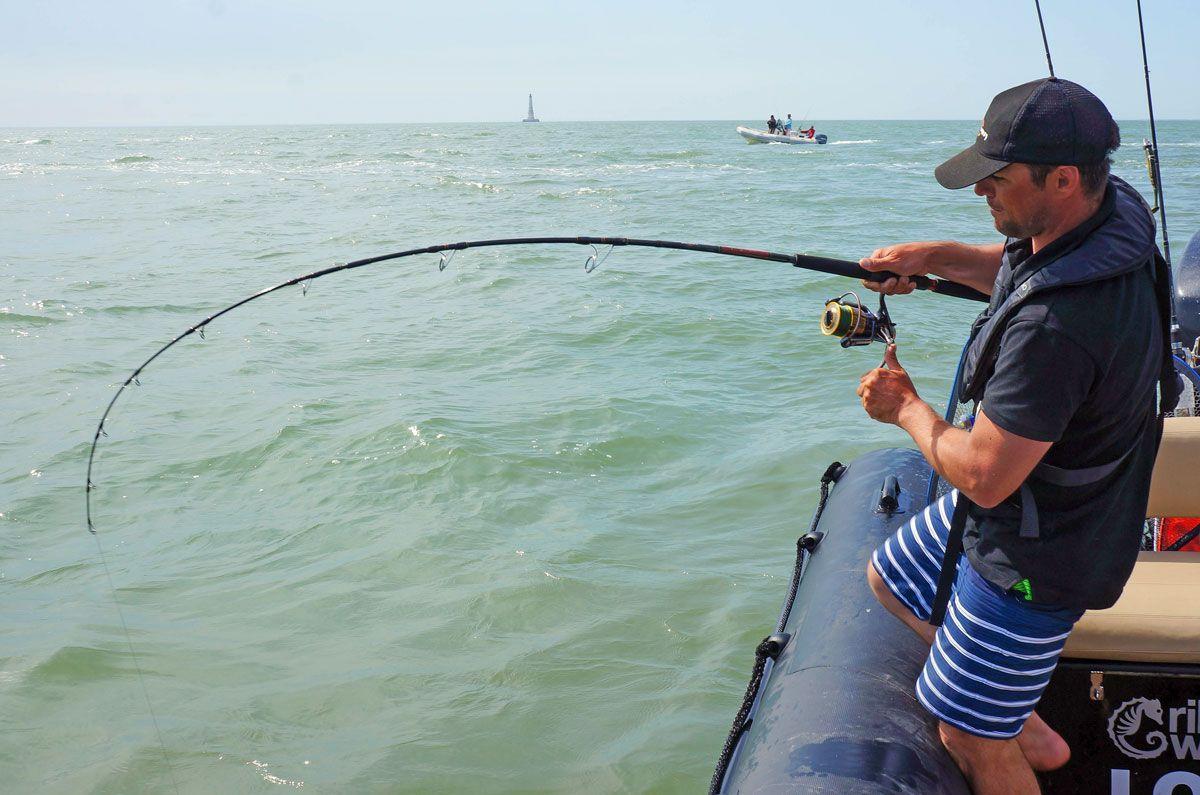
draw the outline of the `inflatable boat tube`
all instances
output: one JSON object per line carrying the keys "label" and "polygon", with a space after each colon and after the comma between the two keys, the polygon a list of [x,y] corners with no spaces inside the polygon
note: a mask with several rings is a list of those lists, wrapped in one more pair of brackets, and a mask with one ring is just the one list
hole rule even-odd
{"label": "inflatable boat tube", "polygon": [[1178,263],[1174,276],[1176,293],[1174,301],[1181,334],[1181,340],[1185,348],[1192,348],[1200,336],[1200,233],[1196,233],[1191,239]]}
{"label": "inflatable boat tube", "polygon": [[[966,783],[938,739],[936,722],[915,699],[912,690],[929,651],[922,641],[877,603],[866,582],[865,569],[871,553],[900,523],[925,507],[930,470],[920,453],[910,449],[887,449],[869,453],[848,466],[833,487],[816,529],[824,534],[807,563],[785,629],[791,637],[765,675],[748,727],[735,748],[719,791],[730,793],[920,793],[924,795],[970,795]],[[889,515],[881,506],[881,495],[891,475],[899,486],[898,510]]]}

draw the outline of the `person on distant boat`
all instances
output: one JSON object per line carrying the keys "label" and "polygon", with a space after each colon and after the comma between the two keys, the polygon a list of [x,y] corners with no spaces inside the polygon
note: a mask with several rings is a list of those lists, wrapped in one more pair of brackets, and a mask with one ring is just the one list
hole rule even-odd
{"label": "person on distant boat", "polygon": [[775,116],[772,114],[769,118],[767,123],[768,129],[771,134],[774,134],[778,125]]}
{"label": "person on distant boat", "polygon": [[789,113],[787,116],[786,122],[784,124],[785,135],[790,135],[792,131],[793,125],[792,115]]}
{"label": "person on distant boat", "polygon": [[[883,366],[863,375],[857,392],[869,417],[905,429],[939,475],[955,489],[910,520],[874,552],[868,567],[868,582],[879,601],[933,647],[914,689],[921,704],[938,719],[941,740],[978,795],[1040,792],[1035,772],[1060,768],[1072,756],[1068,744],[1034,712],[1069,634],[1085,610],[1107,608],[1117,601],[1137,558],[1161,427],[1158,410],[1172,410],[1180,390],[1171,364],[1169,323],[1156,307],[1170,304],[1166,264],[1155,243],[1155,223],[1144,200],[1130,185],[1110,175],[1111,153],[1120,145],[1120,130],[1102,101],[1077,83],[1049,77],[1009,89],[992,99],[973,145],[936,168],[935,177],[947,189],[968,187],[985,199],[1004,243],[912,242],[880,248],[859,263],[864,269],[899,274],[866,287],[890,295],[912,292],[911,277],[934,274],[991,294],[991,303],[974,324],[959,377],[958,400],[977,405],[972,424],[958,428],[920,398],[890,345]],[[943,571],[955,580],[949,595],[936,587]],[[946,549],[961,536],[963,553],[948,560]],[[938,628],[927,622],[945,606],[945,622]]]}
{"label": "person on distant boat", "polygon": [[810,126],[809,130],[802,131],[801,130],[802,134],[806,135],[808,139],[813,139],[815,135],[815,126]]}

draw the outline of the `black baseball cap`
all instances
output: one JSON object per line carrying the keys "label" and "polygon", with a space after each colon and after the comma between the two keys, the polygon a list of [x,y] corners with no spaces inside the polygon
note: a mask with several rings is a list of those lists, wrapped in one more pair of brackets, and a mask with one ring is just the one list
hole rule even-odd
{"label": "black baseball cap", "polygon": [[935,168],[935,178],[944,188],[957,189],[972,185],[1012,163],[1063,165],[1081,165],[1100,162],[1119,145],[1119,130],[1109,111],[1100,99],[1077,83],[1057,78],[1044,78],[1004,90],[993,99],[985,115],[975,142],[969,147]]}

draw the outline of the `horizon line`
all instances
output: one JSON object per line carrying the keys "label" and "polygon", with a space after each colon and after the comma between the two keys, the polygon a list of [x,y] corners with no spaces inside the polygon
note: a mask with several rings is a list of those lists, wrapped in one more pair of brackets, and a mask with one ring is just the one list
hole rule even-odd
{"label": "horizon line", "polygon": [[[106,129],[280,127],[372,126],[525,124],[523,119],[503,119],[499,120],[383,121],[319,122],[203,122],[199,123],[169,122],[35,124],[0,124],[0,129],[26,130],[31,129]],[[537,124],[659,123],[739,123],[747,119],[743,118],[715,119],[573,119],[539,120]],[[822,122],[827,124],[842,122],[961,122],[975,124],[974,118],[915,118],[905,117],[883,118],[851,117],[831,118]],[[1156,121],[1198,122],[1199,118],[1156,117]],[[1149,117],[1130,117],[1116,120],[1119,124],[1123,122],[1149,122]],[[806,119],[810,124],[816,120]]]}

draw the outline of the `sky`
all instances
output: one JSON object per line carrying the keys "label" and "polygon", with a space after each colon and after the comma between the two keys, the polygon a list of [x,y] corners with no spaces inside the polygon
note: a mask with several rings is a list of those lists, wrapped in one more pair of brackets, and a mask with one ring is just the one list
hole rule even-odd
{"label": "sky", "polygon": [[[57,0],[0,0],[0,126],[50,126],[448,122],[518,121],[531,91],[542,121],[734,119],[757,120],[775,112],[813,119],[970,119],[981,117],[995,92],[1047,74],[1033,0],[778,0],[772,3],[723,0],[454,0],[450,2],[399,0]],[[1135,0],[1041,0],[1056,73],[1093,89],[1119,120],[1147,117]],[[1200,119],[1200,0],[1143,0],[1157,117]]]}

